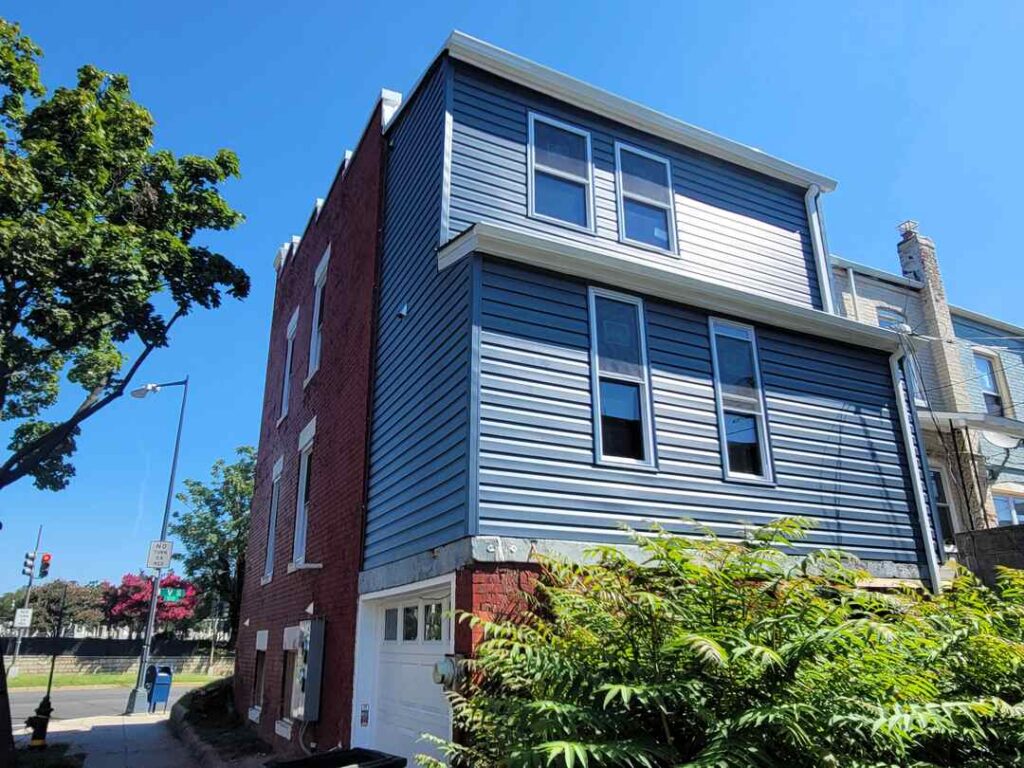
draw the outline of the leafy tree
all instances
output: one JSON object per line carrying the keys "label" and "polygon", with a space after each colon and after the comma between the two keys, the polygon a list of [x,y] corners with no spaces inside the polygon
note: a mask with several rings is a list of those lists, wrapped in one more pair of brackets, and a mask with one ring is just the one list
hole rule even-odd
{"label": "leafy tree", "polygon": [[230,643],[232,647],[237,632],[245,567],[245,549],[247,545],[255,474],[256,450],[249,445],[236,448],[236,462],[229,464],[221,458],[213,464],[209,483],[191,479],[185,481],[186,491],[177,495],[177,500],[187,507],[186,511],[176,512],[170,530],[184,545],[186,553],[173,556],[182,561],[185,571],[203,594],[208,608],[220,600],[227,602],[230,626]]}
{"label": "leafy tree", "polygon": [[33,610],[32,623],[32,631],[49,635],[54,632],[58,624],[64,585],[68,587],[63,626],[65,630],[74,625],[82,625],[93,627],[101,625],[105,619],[103,610],[104,596],[104,585],[96,583],[81,585],[76,582],[56,580],[35,585],[30,600],[30,606]]}
{"label": "leafy tree", "polygon": [[[765,768],[875,768],[961,766],[992,768],[1024,764],[1024,571],[1002,570],[998,591],[990,591],[964,570],[939,598],[913,592],[872,592],[856,586],[865,575],[838,551],[792,556],[804,524],[789,519],[758,531],[741,543],[660,535],[636,538],[641,563],[614,547],[596,547],[592,565],[543,560],[534,595],[523,595],[523,611],[515,618],[474,617],[470,624],[484,636],[460,692],[451,694],[455,724],[467,736],[460,745],[433,739],[452,766],[494,767]],[[440,767],[439,760],[421,756],[421,765]]]}
{"label": "leafy tree", "polygon": [[[244,299],[250,287],[247,275],[224,256],[194,242],[198,232],[234,228],[243,218],[222,198],[218,185],[240,174],[238,160],[233,152],[221,149],[212,158],[154,150],[153,116],[132,98],[126,77],[83,65],[75,87],[62,87],[47,96],[36,65],[42,51],[15,25],[0,18],[0,263],[0,420],[14,422],[8,456],[0,466],[0,489],[28,475],[40,489],[63,489],[75,472],[71,460],[82,423],[121,396],[144,361],[156,349],[166,346],[173,324],[197,307],[218,308],[224,294]],[[44,412],[56,403],[63,379],[85,390],[78,407],[66,418],[44,419]]]}
{"label": "leafy tree", "polygon": [[[107,585],[103,598],[103,613],[108,624],[113,627],[126,626],[133,637],[141,636],[145,629],[152,591],[152,579],[140,572],[123,575],[120,585]],[[184,599],[174,602],[167,602],[158,596],[156,625],[174,625],[192,617],[198,601],[196,589],[192,584],[170,571],[161,578],[159,587],[181,588],[185,590]]]}

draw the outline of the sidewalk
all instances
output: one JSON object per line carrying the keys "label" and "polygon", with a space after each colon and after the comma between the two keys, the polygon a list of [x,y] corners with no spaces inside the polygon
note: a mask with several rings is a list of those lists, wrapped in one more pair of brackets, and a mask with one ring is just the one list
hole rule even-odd
{"label": "sidewalk", "polygon": [[[86,753],[85,768],[197,768],[198,764],[193,759],[184,745],[173,736],[168,725],[168,715],[163,713],[155,715],[103,716],[55,721],[49,727],[48,743],[71,743],[70,753]],[[26,733],[16,737],[19,744],[28,737]]]}

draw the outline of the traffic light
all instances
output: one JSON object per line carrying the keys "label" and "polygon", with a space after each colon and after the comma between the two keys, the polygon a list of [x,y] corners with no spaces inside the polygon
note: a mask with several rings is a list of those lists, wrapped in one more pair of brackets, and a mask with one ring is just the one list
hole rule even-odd
{"label": "traffic light", "polygon": [[23,564],[22,574],[31,577],[34,571],[34,567],[36,554],[35,552],[26,552]]}
{"label": "traffic light", "polygon": [[51,563],[52,557],[51,553],[42,553],[39,571],[39,578],[46,578],[48,575]]}

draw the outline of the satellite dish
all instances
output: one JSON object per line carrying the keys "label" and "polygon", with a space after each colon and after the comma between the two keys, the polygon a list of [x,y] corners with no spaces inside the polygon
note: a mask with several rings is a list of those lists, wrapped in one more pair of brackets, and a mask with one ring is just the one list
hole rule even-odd
{"label": "satellite dish", "polygon": [[1000,432],[987,430],[982,432],[983,437],[992,444],[1000,448],[1008,450],[1016,448],[1020,446],[1024,439],[1019,437]]}

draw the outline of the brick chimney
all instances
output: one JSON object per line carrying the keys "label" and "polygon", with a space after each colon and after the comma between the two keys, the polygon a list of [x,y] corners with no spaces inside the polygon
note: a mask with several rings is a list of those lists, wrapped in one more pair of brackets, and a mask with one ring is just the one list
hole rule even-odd
{"label": "brick chimney", "polygon": [[925,345],[919,345],[918,356],[929,355],[938,391],[928,393],[932,409],[950,411],[970,411],[971,402],[966,385],[960,349],[956,342],[952,319],[933,241],[918,232],[918,222],[909,220],[898,225],[901,237],[897,247],[902,272],[905,277],[921,282],[923,286],[920,293],[924,323],[916,332],[933,339]]}

